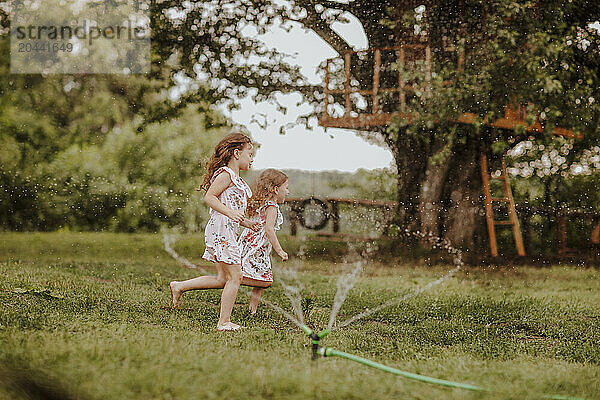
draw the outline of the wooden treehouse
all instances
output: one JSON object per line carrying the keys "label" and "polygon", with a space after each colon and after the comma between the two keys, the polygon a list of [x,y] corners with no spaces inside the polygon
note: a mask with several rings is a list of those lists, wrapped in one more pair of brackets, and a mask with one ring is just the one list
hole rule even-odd
{"label": "wooden treehouse", "polygon": [[[393,47],[374,48],[358,51],[347,51],[343,58],[337,57],[326,60],[323,92],[324,100],[323,112],[319,119],[319,124],[324,127],[368,130],[387,125],[392,122],[393,118],[404,117],[411,123],[412,116],[404,111],[409,98],[415,96],[416,90],[428,90],[427,81],[431,80],[432,52],[428,44],[407,44]],[[517,126],[524,126],[528,132],[541,133],[545,130],[537,117],[534,124],[530,125],[526,122],[527,118],[525,107],[521,105],[511,106],[507,105],[504,110],[504,117],[493,121],[486,121],[487,125],[498,128],[513,129]],[[351,71],[356,67],[363,69],[363,65],[372,65],[372,84],[370,88],[363,88],[357,80],[352,78]],[[401,70],[410,71],[416,69],[424,69],[425,82],[419,82],[413,78],[404,76]],[[476,120],[476,114],[465,112],[458,117],[456,122],[470,124]],[[578,138],[578,134],[565,128],[555,127],[553,131],[555,135]],[[458,54],[456,58],[456,70],[461,72],[465,56]],[[445,80],[444,85],[451,85],[453,81]]]}
{"label": "wooden treehouse", "polygon": [[[358,51],[347,51],[343,56],[329,59],[325,63],[322,113],[319,118],[319,124],[324,127],[353,129],[365,131],[381,129],[391,123],[395,118],[402,117],[410,124],[414,118],[406,110],[411,99],[418,95],[418,91],[430,91],[428,83],[432,78],[432,50],[427,42],[413,44],[407,44],[391,47],[374,48]],[[492,257],[498,255],[495,230],[497,225],[509,225],[512,229],[518,254],[524,257],[525,251],[520,226],[505,166],[503,161],[500,175],[489,175],[486,154],[481,154],[480,161],[487,224]],[[497,128],[511,130],[518,126],[523,126],[529,133],[544,133],[544,128],[538,117],[533,124],[528,124],[525,107],[520,105],[506,105],[503,118],[483,121],[486,125]],[[455,53],[450,58],[457,77],[462,72],[465,55]],[[508,220],[498,220],[494,218],[493,203],[501,203],[507,209]],[[470,124],[475,122],[477,115],[467,112],[458,115],[455,123]],[[491,195],[490,180],[502,180],[503,193],[500,197]],[[568,129],[555,126],[553,133],[562,137],[579,138],[578,134]],[[353,71],[361,74],[360,80],[353,76]],[[443,85],[452,85],[452,80],[445,80]]]}

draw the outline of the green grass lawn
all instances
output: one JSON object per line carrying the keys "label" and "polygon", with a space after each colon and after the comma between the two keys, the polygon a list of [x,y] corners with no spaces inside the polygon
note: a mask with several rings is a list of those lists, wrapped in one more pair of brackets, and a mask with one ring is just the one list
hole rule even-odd
{"label": "green grass lawn", "polygon": [[[330,334],[322,344],[413,373],[486,387],[493,392],[483,393],[441,387],[402,378],[342,359],[328,358],[310,361],[310,342],[290,321],[261,304],[255,319],[246,314],[247,290],[241,290],[231,319],[247,327],[240,332],[216,332],[220,290],[186,292],[180,310],[170,310],[169,280],[196,277],[196,272],[179,266],[163,249],[161,235],[90,233],[0,233],[0,376],[0,399],[19,398],[19,390],[7,384],[6,375],[20,377],[27,375],[81,399],[219,399],[223,398],[312,399],[534,399],[545,393],[600,399],[600,270],[570,266],[497,268],[469,267],[429,291]],[[388,263],[369,262],[341,310],[338,322],[412,291],[445,274],[452,266],[415,266],[397,259]],[[314,258],[308,261],[292,260],[288,263],[298,268],[307,323],[316,330],[326,327],[343,261],[327,262]],[[206,267],[201,261],[203,238],[201,234],[182,237],[174,247],[181,255]],[[275,284],[264,297],[290,311],[291,307],[277,278],[278,272],[286,264],[275,263]]]}

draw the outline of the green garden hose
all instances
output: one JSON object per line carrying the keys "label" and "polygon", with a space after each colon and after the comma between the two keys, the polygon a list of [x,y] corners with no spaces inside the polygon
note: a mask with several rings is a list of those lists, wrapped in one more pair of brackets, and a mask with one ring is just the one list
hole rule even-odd
{"label": "green garden hose", "polygon": [[331,348],[321,347],[319,351],[319,354],[326,357],[330,357],[334,356],[348,359],[380,370],[411,379],[443,386],[465,389],[475,391],[489,391],[489,390],[481,387],[468,384],[454,382],[425,376],[399,370],[364,358],[351,354],[335,350]]}
{"label": "green garden hose", "polygon": [[[302,326],[302,330],[312,340],[312,357],[314,361],[318,356],[329,357],[338,357],[343,358],[369,366],[380,370],[407,378],[419,381],[443,386],[481,392],[491,392],[490,389],[468,384],[444,380],[425,376],[404,371],[381,364],[358,356],[340,351],[327,347],[323,347],[319,345],[319,341],[331,332],[327,329],[317,333],[313,332],[308,326]],[[543,395],[540,397],[555,400],[584,400],[586,399],[560,395]]]}

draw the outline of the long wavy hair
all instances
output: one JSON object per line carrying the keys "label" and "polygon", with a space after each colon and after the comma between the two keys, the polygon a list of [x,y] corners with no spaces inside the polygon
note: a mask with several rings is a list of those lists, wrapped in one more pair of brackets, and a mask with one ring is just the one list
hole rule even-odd
{"label": "long wavy hair", "polygon": [[227,166],[235,150],[237,149],[241,151],[246,144],[252,144],[251,139],[247,136],[238,132],[234,132],[225,136],[217,145],[213,154],[207,164],[206,173],[203,179],[203,184],[196,190],[208,190],[212,176],[217,169],[223,166]]}
{"label": "long wavy hair", "polygon": [[248,216],[251,217],[257,214],[257,210],[269,200],[274,200],[276,195],[277,188],[285,183],[290,178],[284,173],[275,169],[267,169],[262,171],[251,187],[252,192],[252,196],[249,200],[246,211]]}

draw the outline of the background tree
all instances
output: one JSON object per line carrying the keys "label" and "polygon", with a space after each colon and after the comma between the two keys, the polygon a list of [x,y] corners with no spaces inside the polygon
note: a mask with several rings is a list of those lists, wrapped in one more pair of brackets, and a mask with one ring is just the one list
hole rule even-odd
{"label": "background tree", "polygon": [[9,37],[0,37],[0,139],[0,226],[5,229],[26,230],[54,230],[60,228],[87,230],[111,229],[121,231],[143,230],[156,231],[162,222],[192,230],[203,221],[204,209],[195,192],[196,182],[202,173],[201,163],[231,123],[218,112],[211,109],[212,100],[199,85],[193,90],[184,91],[178,98],[172,99],[170,93],[176,86],[175,71],[168,66],[154,66],[149,75],[71,75],[9,74]]}
{"label": "background tree", "polygon": [[[367,137],[383,140],[393,153],[398,171],[397,198],[400,205],[395,222],[399,227],[431,231],[463,247],[476,247],[486,242],[480,199],[481,189],[478,158],[482,152],[501,154],[528,136],[524,130],[508,132],[486,126],[482,121],[499,117],[508,103],[529,104],[529,116],[539,115],[548,132],[554,126],[568,127],[584,135],[584,139],[573,145],[574,156],[598,140],[598,80],[598,34],[587,26],[600,18],[600,5],[587,1],[546,1],[542,2],[501,0],[482,2],[477,0],[392,2],[388,1],[353,1],[349,2],[296,0],[284,2],[255,1],[157,2],[153,14],[160,60],[176,54],[181,68],[193,77],[198,72],[209,81],[216,97],[228,98],[253,93],[258,100],[273,98],[277,91],[301,91],[305,100],[315,104],[315,113],[320,112],[321,90],[292,77],[298,71],[289,67],[275,50],[267,50],[257,41],[243,34],[250,31],[263,32],[275,24],[297,24],[312,30],[340,54],[352,48],[331,26],[336,21],[344,22],[350,13],[360,21],[370,48],[419,42],[432,47],[434,75],[425,90],[409,101],[407,111],[418,117],[410,124],[401,119],[385,129],[365,133]],[[368,64],[352,68],[352,77],[367,87],[372,79],[372,66]],[[474,125],[457,125],[449,122],[464,112],[475,113],[478,117]],[[402,71],[416,82],[424,82],[422,68]],[[464,53],[464,70],[458,75],[455,60],[460,52]],[[538,135],[534,140],[551,141],[551,135]],[[180,16],[174,20],[168,19],[169,11]],[[442,83],[449,78],[455,82],[450,87]],[[252,56],[262,57],[260,62],[251,62]]]}

